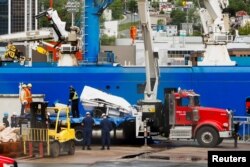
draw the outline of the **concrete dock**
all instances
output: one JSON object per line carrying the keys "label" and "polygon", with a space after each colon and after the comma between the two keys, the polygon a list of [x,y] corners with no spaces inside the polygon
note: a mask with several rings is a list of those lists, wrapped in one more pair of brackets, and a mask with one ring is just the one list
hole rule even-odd
{"label": "concrete dock", "polygon": [[199,146],[196,142],[192,141],[174,141],[170,142],[162,142],[154,144],[147,146],[130,146],[126,145],[122,146],[112,146],[110,150],[100,150],[100,145],[93,145],[91,150],[82,150],[80,146],[77,145],[75,155],[62,155],[56,158],[44,157],[46,158],[28,158],[22,157],[16,158],[17,162],[22,164],[31,163],[47,163],[54,164],[58,163],[63,164],[80,164],[91,165],[95,164],[99,162],[114,161],[119,161],[142,160],[165,161],[169,161],[193,163],[202,163],[206,164],[207,162],[208,151],[238,151],[242,150],[249,151],[250,149],[250,142],[239,142],[236,149],[234,145],[233,141],[226,141],[222,143],[222,144],[215,148],[204,148]]}

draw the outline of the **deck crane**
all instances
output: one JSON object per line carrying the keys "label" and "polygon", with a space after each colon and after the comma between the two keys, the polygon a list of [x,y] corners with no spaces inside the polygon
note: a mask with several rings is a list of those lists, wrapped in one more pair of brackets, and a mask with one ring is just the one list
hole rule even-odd
{"label": "deck crane", "polygon": [[[157,123],[159,122],[157,117],[157,113],[161,110],[161,101],[157,99],[157,94],[159,81],[160,71],[159,73],[158,56],[158,52],[154,52],[153,49],[150,18],[149,16],[147,0],[138,0],[138,12],[140,17],[142,33],[143,39],[144,39],[145,61],[146,81],[144,93],[144,99],[143,99],[138,102],[139,107],[140,105],[142,117],[141,120],[137,119],[136,126],[136,134],[138,138],[142,132],[150,136],[154,134],[151,134],[151,129],[155,127],[159,127]],[[145,131],[147,132],[149,133],[145,133]]]}
{"label": "deck crane", "polygon": [[203,61],[199,62],[198,63],[199,66],[234,66],[235,62],[230,60],[230,59],[226,45],[228,41],[229,42],[233,40],[233,36],[229,34],[229,27],[227,23],[226,15],[223,14],[223,9],[227,7],[229,5],[229,1],[227,0],[203,0],[203,4],[205,8],[200,8],[199,13],[204,32],[203,37],[206,48],[205,50],[204,57]]}
{"label": "deck crane", "polygon": [[[62,21],[58,15],[57,11],[52,8],[49,8],[49,9],[41,13],[36,16],[37,19],[41,17],[46,16],[50,22],[52,29],[35,30],[31,30],[26,32],[20,32],[11,34],[3,35],[0,36],[0,42],[19,42],[28,41],[30,46],[35,50],[38,50],[38,45],[42,44],[49,47],[56,48],[59,52],[60,54],[58,62],[58,66],[74,66],[78,65],[75,55],[75,53],[79,51],[81,47],[80,28],[75,26],[70,27],[70,31],[66,31],[65,27],[66,23]],[[46,40],[53,40],[57,42],[56,46],[44,40]]]}
{"label": "deck crane", "polygon": [[[129,115],[135,118],[135,134],[136,138],[149,138],[150,136],[159,135],[159,121],[160,116],[158,114],[161,109],[162,104],[160,100],[157,99],[157,94],[159,79],[158,52],[153,52],[152,38],[151,31],[151,27],[148,10],[147,1],[145,0],[139,0],[138,3],[139,14],[141,19],[142,33],[143,33],[145,52],[145,58],[146,66],[145,64],[146,78],[146,82],[144,92],[144,98],[138,101],[137,108],[132,108],[135,106],[129,106],[123,98],[109,95],[96,89],[85,86],[81,95],[81,101],[84,107],[90,107],[88,106],[103,108],[102,112],[105,112],[109,116],[113,117],[116,115],[118,118],[122,115]],[[93,110],[94,115],[98,115],[97,110]]]}

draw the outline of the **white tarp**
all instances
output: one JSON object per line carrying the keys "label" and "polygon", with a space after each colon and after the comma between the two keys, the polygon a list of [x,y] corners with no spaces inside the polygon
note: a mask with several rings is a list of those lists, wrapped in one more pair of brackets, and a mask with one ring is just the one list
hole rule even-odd
{"label": "white tarp", "polygon": [[81,103],[82,103],[84,107],[103,107],[106,105],[110,106],[114,108],[119,108],[120,111],[126,113],[132,113],[134,109],[129,102],[128,103],[125,99],[118,96],[112,95],[99,90],[88,86],[84,86],[83,90],[80,97]]}

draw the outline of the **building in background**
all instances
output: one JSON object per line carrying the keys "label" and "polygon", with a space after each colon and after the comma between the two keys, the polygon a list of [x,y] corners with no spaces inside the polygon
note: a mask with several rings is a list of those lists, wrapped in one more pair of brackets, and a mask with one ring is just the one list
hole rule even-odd
{"label": "building in background", "polygon": [[181,23],[181,30],[185,30],[187,33],[187,35],[193,35],[193,23]]}
{"label": "building in background", "polygon": [[19,32],[31,30],[36,28],[36,20],[34,16],[38,13],[37,9],[38,9],[39,0],[0,0],[0,34],[3,34]]}
{"label": "building in background", "polygon": [[8,32],[8,0],[0,0],[0,24],[1,22],[0,27],[0,34],[7,34]]}
{"label": "building in background", "polygon": [[109,36],[109,37],[114,36],[116,38],[117,38],[118,32],[118,21],[106,21],[105,23],[104,21],[104,26],[105,28],[103,32],[105,34]]}

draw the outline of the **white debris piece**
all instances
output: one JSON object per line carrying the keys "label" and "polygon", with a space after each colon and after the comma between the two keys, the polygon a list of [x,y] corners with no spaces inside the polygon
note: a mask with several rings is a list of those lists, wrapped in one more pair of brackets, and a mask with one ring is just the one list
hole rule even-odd
{"label": "white debris piece", "polygon": [[5,125],[2,123],[0,123],[0,132],[5,129]]}
{"label": "white debris piece", "polygon": [[128,114],[133,114],[131,113],[135,110],[131,104],[123,98],[122,98],[118,96],[112,95],[99,90],[91,87],[89,86],[84,86],[83,90],[80,97],[81,103],[82,103],[84,108],[93,107],[110,107],[114,109],[115,108],[121,112]]}
{"label": "white debris piece", "polygon": [[0,132],[0,141],[3,142],[8,142],[12,141],[10,142],[15,142],[20,140],[20,135],[19,137],[20,133],[20,129],[18,128],[14,128],[8,127],[4,129]]}

